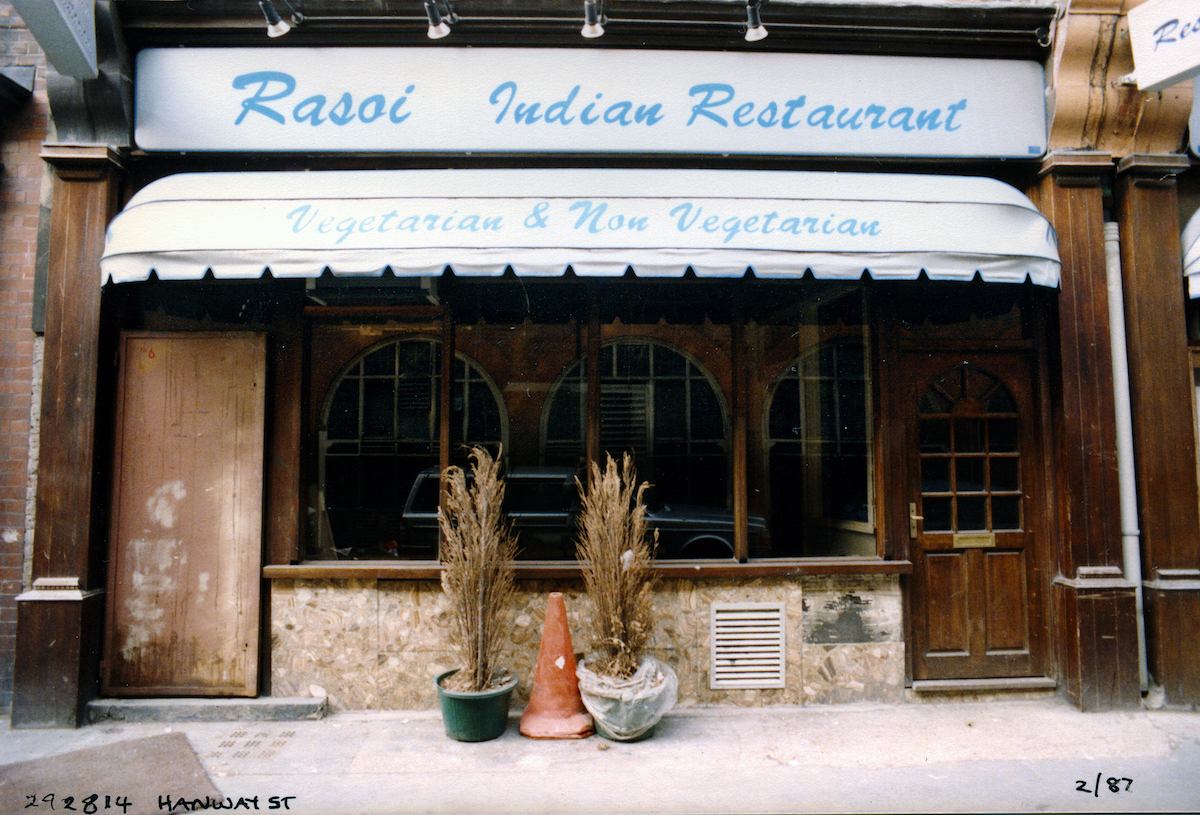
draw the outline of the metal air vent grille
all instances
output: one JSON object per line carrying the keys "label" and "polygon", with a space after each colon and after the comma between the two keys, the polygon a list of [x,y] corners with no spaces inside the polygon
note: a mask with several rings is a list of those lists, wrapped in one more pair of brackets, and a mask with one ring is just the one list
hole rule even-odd
{"label": "metal air vent grille", "polygon": [[785,644],[784,603],[711,603],[710,632],[711,652],[710,689],[750,688],[785,688],[786,649]]}

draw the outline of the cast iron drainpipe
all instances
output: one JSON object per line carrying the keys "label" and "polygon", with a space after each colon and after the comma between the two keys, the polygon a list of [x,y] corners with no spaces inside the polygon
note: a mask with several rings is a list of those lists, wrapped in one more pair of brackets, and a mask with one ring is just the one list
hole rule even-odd
{"label": "cast iron drainpipe", "polygon": [[1119,224],[1105,221],[1104,228],[1108,298],[1116,415],[1117,453],[1124,577],[1134,582],[1136,613],[1140,686],[1143,693],[1149,689],[1146,652],[1142,578],[1140,556],[1140,533],[1134,470],[1135,461],[1129,390],[1129,378],[1120,255]]}

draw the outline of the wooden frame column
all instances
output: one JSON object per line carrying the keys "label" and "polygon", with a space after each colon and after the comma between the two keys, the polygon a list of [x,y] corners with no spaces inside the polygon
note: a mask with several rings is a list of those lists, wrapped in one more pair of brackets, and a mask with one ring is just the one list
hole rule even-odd
{"label": "wooden frame column", "polygon": [[589,469],[594,464],[603,471],[604,463],[601,459],[600,432],[600,416],[601,406],[600,385],[601,327],[596,294],[594,286],[588,286],[588,309],[585,354],[588,361],[586,365],[585,426],[585,452]]}
{"label": "wooden frame column", "polygon": [[[18,597],[18,620],[11,723],[14,728],[73,727],[83,723],[86,705],[96,692],[104,612],[103,571],[107,495],[97,483],[97,467],[108,466],[96,456],[96,446],[107,442],[97,438],[98,387],[103,376],[101,360],[111,366],[111,343],[103,343],[99,262],[107,224],[117,209],[120,166],[116,153],[102,145],[47,145],[41,156],[53,167],[52,211],[46,305],[40,451],[31,590]],[[109,359],[101,353],[108,346]]]}
{"label": "wooden frame column", "polygon": [[734,525],[734,559],[743,563],[747,561],[749,556],[748,505],[748,415],[748,400],[746,366],[746,350],[743,299],[739,289],[731,331],[732,457],[733,521]]}
{"label": "wooden frame column", "polygon": [[1031,193],[1057,231],[1062,270],[1058,315],[1057,365],[1050,382],[1060,385],[1054,410],[1055,455],[1046,483],[1057,487],[1058,507],[1057,575],[1053,582],[1053,632],[1056,648],[1057,678],[1065,696],[1084,711],[1128,708],[1140,706],[1135,585],[1123,575],[1116,444],[1116,426],[1103,229],[1103,181],[1113,169],[1111,157],[1104,153],[1071,151],[1050,154],[1043,164],[1039,187]]}
{"label": "wooden frame column", "polygon": [[[451,309],[447,306],[442,313],[442,344],[440,360],[439,404],[438,418],[439,460],[438,466],[439,472],[444,474],[450,465],[452,457],[451,444],[451,409],[453,397],[455,349],[455,324]],[[439,508],[445,512],[448,499],[448,484],[443,480],[439,492]],[[439,531],[439,561],[441,553],[441,536]]]}
{"label": "wooden frame column", "polygon": [[1130,375],[1130,387],[1142,556],[1148,669],[1155,683],[1163,688],[1166,705],[1189,706],[1200,703],[1200,652],[1196,649],[1193,634],[1200,629],[1200,503],[1192,399],[1193,377],[1187,337],[1178,204],[1175,176],[1190,166],[1186,155],[1133,155],[1119,162],[1116,188]]}

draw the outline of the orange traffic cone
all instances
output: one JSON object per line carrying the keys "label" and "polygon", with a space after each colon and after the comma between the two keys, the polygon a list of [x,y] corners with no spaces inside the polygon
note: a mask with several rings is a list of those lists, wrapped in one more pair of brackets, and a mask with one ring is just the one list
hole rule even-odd
{"label": "orange traffic cone", "polygon": [[565,602],[561,592],[552,592],[549,597],[542,633],[542,641],[530,699],[520,721],[520,733],[528,737],[550,739],[583,738],[591,735],[594,731],[592,718],[583,705],[576,675],[574,653],[567,621]]}

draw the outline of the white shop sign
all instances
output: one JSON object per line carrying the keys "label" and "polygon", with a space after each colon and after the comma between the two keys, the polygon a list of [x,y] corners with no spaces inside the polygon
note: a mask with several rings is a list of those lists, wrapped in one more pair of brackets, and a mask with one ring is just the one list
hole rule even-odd
{"label": "white shop sign", "polygon": [[233,49],[147,49],[137,54],[135,142],[145,150],[226,151],[645,152],[956,157],[1038,157],[1046,150],[1045,76],[1040,63],[1020,61],[836,55],[550,49],[237,48]]}
{"label": "white shop sign", "polygon": [[1134,60],[1134,73],[1140,91],[1158,91],[1191,77],[1200,71],[1200,0],[1151,0],[1128,11],[1129,34]]}

